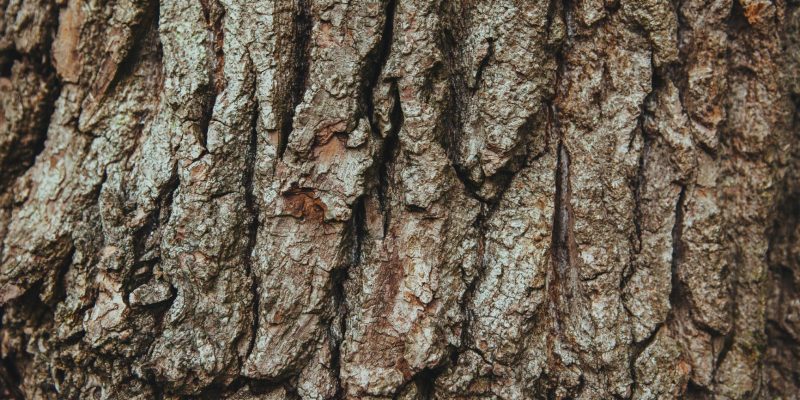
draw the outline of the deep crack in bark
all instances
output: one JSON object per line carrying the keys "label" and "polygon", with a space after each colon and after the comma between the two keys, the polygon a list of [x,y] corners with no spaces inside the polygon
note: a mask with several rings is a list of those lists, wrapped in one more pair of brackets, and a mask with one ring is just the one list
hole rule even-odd
{"label": "deep crack in bark", "polygon": [[399,133],[404,123],[404,116],[397,82],[392,80],[391,87],[391,91],[393,98],[393,107],[390,114],[391,129],[382,143],[378,162],[377,174],[378,180],[377,191],[377,195],[383,219],[383,236],[386,237],[391,221],[391,215],[392,211],[388,192],[393,183],[393,166],[396,158],[400,151]]}
{"label": "deep crack in bark", "polygon": [[259,107],[254,93],[253,98],[255,102],[248,145],[247,153],[245,158],[246,164],[246,169],[243,179],[245,206],[248,213],[249,220],[246,227],[247,231],[247,243],[245,247],[245,263],[247,270],[247,274],[252,280],[251,286],[252,300],[252,309],[253,317],[251,329],[251,336],[246,353],[245,360],[249,357],[254,347],[259,327],[259,313],[260,295],[258,278],[254,272],[253,263],[253,254],[256,244],[258,231],[260,224],[258,207],[254,191],[254,179],[257,154]]}
{"label": "deep crack in bark", "polygon": [[282,159],[288,144],[289,139],[293,129],[295,111],[298,105],[302,102],[305,91],[309,73],[311,38],[311,33],[313,26],[308,0],[297,0],[297,8],[292,28],[293,34],[291,44],[291,57],[293,61],[291,72],[292,76],[290,85],[284,94],[285,98],[278,100],[282,108],[281,114],[280,133],[278,144],[278,157]]}
{"label": "deep crack in bark", "polygon": [[558,157],[556,175],[556,190],[554,208],[552,243],[553,273],[548,275],[548,290],[554,321],[557,325],[555,329],[560,330],[563,314],[571,308],[577,276],[574,266],[573,256],[572,213],[570,203],[570,157],[565,145],[560,141],[558,148]]}
{"label": "deep crack in bark", "polygon": [[374,99],[374,92],[390,54],[394,36],[394,23],[397,0],[387,0],[384,12],[384,24],[379,42],[366,56],[365,59],[370,61],[366,63],[360,74],[362,78],[360,88],[359,99],[361,111],[369,121],[371,131],[375,137],[380,137],[380,130],[375,120]]}

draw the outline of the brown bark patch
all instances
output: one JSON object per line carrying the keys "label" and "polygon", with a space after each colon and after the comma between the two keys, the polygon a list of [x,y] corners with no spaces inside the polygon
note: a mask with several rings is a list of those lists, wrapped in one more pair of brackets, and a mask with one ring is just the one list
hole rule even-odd
{"label": "brown bark patch", "polygon": [[757,1],[750,0],[752,1],[742,1],[745,16],[748,22],[752,26],[756,26],[771,17],[771,3],[764,0]]}
{"label": "brown bark patch", "polygon": [[293,188],[283,194],[283,208],[284,212],[297,218],[309,218],[313,220],[323,221],[328,207],[316,196],[316,192],[312,189]]}
{"label": "brown bark patch", "polygon": [[80,38],[80,32],[83,19],[81,8],[81,0],[70,0],[66,8],[61,10],[59,14],[59,20],[58,31],[52,47],[52,51],[55,68],[59,76],[66,82],[77,82],[79,77],[82,64],[78,49]]}

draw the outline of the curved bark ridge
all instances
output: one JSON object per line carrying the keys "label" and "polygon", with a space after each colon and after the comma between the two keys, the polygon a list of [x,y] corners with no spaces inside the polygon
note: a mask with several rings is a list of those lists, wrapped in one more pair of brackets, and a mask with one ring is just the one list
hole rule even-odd
{"label": "curved bark ridge", "polygon": [[0,301],[2,305],[2,391],[9,398],[450,399],[764,398],[800,392],[795,369],[800,358],[800,255],[797,113],[800,96],[800,9],[795,2],[748,0],[575,0],[571,1],[265,0],[64,1],[8,0],[0,24]]}

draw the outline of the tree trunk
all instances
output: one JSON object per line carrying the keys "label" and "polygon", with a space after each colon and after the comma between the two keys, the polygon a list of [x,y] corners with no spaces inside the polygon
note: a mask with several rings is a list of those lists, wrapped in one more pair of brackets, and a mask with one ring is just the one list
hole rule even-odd
{"label": "tree trunk", "polygon": [[707,399],[800,398],[800,53],[800,3],[796,0],[350,0],[0,0],[0,212],[1,396],[14,399],[567,399]]}

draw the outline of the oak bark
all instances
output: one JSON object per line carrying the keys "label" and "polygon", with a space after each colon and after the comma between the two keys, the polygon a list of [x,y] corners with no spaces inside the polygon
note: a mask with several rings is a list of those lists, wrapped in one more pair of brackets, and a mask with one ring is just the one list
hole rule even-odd
{"label": "oak bark", "polygon": [[800,5],[793,0],[0,0],[0,213],[1,397],[20,399],[490,399],[723,399],[800,398]]}

